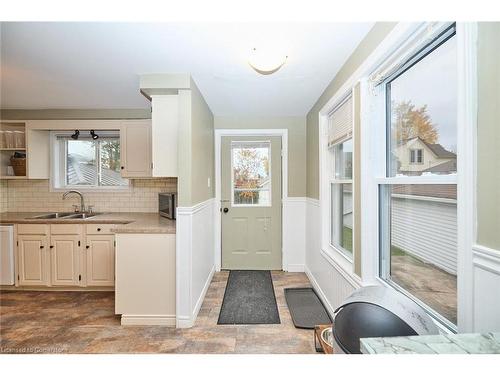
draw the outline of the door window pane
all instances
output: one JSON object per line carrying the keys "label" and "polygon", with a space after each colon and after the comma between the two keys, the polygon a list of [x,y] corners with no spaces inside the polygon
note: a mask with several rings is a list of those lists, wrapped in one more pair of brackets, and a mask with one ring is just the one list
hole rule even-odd
{"label": "door window pane", "polygon": [[452,37],[417,63],[387,84],[387,103],[390,116],[388,120],[390,129],[387,176],[392,177],[399,175],[448,174],[456,173],[457,169],[456,149],[457,145],[457,73],[456,62],[457,56],[456,37]]}
{"label": "door window pane", "polygon": [[271,206],[271,199],[270,146],[270,142],[232,142],[232,174],[233,196],[233,205],[248,205]]}
{"label": "door window pane", "polygon": [[381,185],[382,259],[382,268],[383,277],[395,283],[453,323],[457,322],[457,199],[457,190],[454,184],[420,184],[416,185]]}
{"label": "door window pane", "polygon": [[342,251],[350,257],[352,257],[353,227],[353,214],[352,183],[331,183],[331,226],[331,244]]}

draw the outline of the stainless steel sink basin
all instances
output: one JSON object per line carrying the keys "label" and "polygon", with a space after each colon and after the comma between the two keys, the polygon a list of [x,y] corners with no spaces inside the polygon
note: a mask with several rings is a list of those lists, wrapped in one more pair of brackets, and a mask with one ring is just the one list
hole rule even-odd
{"label": "stainless steel sink basin", "polygon": [[71,219],[85,219],[93,217],[98,215],[101,213],[76,213],[78,214],[74,214],[66,218]]}
{"label": "stainless steel sink basin", "polygon": [[27,218],[30,219],[58,219],[65,218],[69,216],[74,215],[74,212],[63,212],[59,213],[52,213],[36,216]]}
{"label": "stainless steel sink basin", "polygon": [[76,219],[85,219],[93,217],[100,214],[101,213],[84,213],[65,212],[61,213],[50,213],[27,218],[30,219],[39,219],[43,220],[43,219],[47,220],[48,219],[63,219],[67,220]]}

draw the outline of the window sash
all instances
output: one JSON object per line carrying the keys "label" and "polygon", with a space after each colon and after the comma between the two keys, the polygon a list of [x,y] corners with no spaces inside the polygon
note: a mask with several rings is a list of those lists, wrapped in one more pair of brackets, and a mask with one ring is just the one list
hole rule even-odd
{"label": "window sash", "polygon": [[54,134],[55,140],[58,145],[59,153],[55,162],[58,167],[58,175],[53,177],[58,181],[54,181],[54,188],[66,189],[68,188],[89,189],[108,190],[112,190],[128,188],[129,184],[129,181],[125,179],[128,184],[104,185],[102,181],[102,163],[101,142],[110,141],[119,141],[120,137],[119,132],[113,131],[98,131],[99,138],[97,140],[93,140],[90,134],[82,133],[81,132],[77,140],[86,141],[93,141],[95,145],[95,158],[96,162],[95,169],[95,178],[92,184],[82,185],[74,184],[70,184],[68,180],[68,142],[74,139],[70,137],[74,132],[58,132]]}
{"label": "window sash", "polygon": [[[391,199],[390,189],[391,185],[440,184],[457,184],[457,174],[439,175],[401,176],[391,176],[391,125],[391,83],[424,58],[456,35],[456,27],[453,23],[411,57],[400,64],[379,82],[385,92],[384,108],[386,117],[385,124],[385,161],[384,176],[375,179],[378,190],[378,223],[379,261],[378,274],[381,281],[405,294],[426,310],[432,317],[451,330],[456,332],[456,326],[441,314],[429,306],[419,298],[391,279],[391,252],[390,248],[391,240],[390,206],[388,203]],[[423,163],[424,154],[422,149],[412,149],[410,153],[410,163]],[[456,204],[455,200],[449,202]]]}

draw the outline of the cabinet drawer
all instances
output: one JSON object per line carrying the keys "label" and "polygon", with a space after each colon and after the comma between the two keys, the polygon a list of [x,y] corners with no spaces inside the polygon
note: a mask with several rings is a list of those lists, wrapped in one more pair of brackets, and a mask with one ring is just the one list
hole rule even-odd
{"label": "cabinet drawer", "polygon": [[48,233],[49,226],[44,224],[18,224],[17,227],[17,233],[20,234],[38,234],[47,235]]}
{"label": "cabinet drawer", "polygon": [[111,232],[111,229],[115,227],[115,225],[113,224],[87,224],[86,227],[86,234],[115,234]]}
{"label": "cabinet drawer", "polygon": [[51,235],[55,235],[74,234],[80,234],[81,232],[81,225],[79,224],[51,224]]}

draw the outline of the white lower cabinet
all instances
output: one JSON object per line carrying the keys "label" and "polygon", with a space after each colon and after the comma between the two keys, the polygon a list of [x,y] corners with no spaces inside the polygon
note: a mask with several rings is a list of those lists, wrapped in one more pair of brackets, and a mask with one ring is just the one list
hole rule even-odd
{"label": "white lower cabinet", "polygon": [[51,284],[55,286],[76,286],[80,284],[81,277],[79,261],[79,255],[81,243],[81,235],[51,235],[51,243],[50,247],[51,259]]}
{"label": "white lower cabinet", "polygon": [[118,233],[116,237],[116,275],[115,298],[115,314],[122,314],[121,325],[155,325],[176,326],[176,264],[175,255],[176,251],[175,234],[140,234]]}
{"label": "white lower cabinet", "polygon": [[[115,236],[108,231],[110,226],[91,224],[86,228],[87,224],[53,224],[49,225],[37,224],[19,224],[17,228],[17,250],[18,278],[17,285],[22,286],[87,287],[109,287],[115,285]],[[85,234],[87,233],[100,233],[98,234]]]}
{"label": "white lower cabinet", "polygon": [[86,235],[86,280],[87,286],[113,286],[115,281],[115,258],[114,235]]}
{"label": "white lower cabinet", "polygon": [[19,268],[18,275],[19,285],[34,286],[43,286],[48,285],[48,268],[46,252],[47,242],[47,235],[18,235],[17,239],[18,249],[18,260]]}

